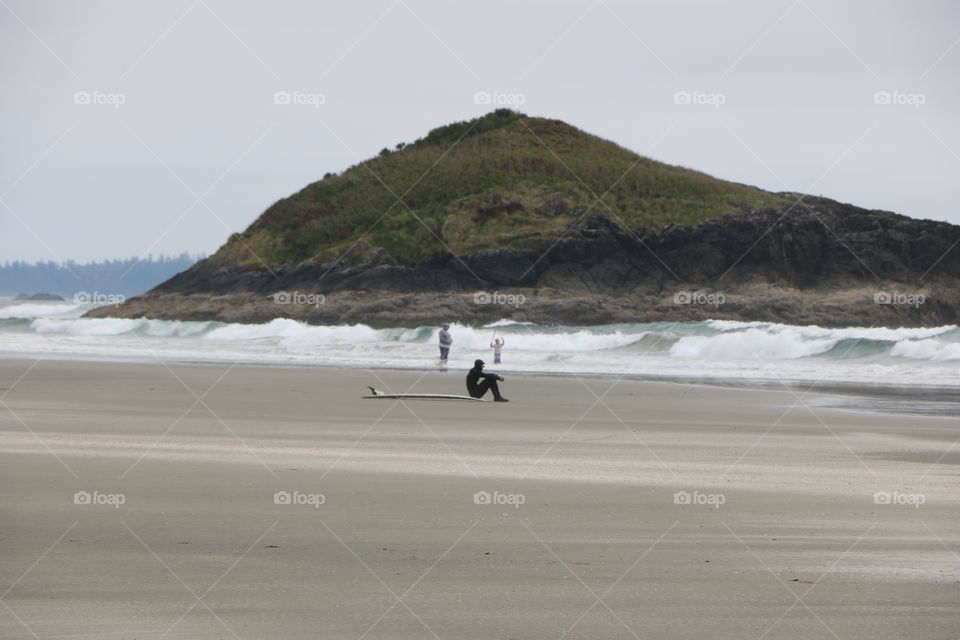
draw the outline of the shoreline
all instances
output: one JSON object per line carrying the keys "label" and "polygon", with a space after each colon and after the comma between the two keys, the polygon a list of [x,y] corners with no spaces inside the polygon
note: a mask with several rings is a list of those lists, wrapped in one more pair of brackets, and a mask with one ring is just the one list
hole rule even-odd
{"label": "shoreline", "polygon": [[[544,378],[605,380],[614,379],[643,382],[699,386],[713,388],[761,391],[814,393],[827,398],[834,398],[836,402],[820,405],[826,408],[875,413],[891,412],[906,415],[945,416],[960,416],[960,383],[956,386],[914,384],[909,386],[858,381],[817,380],[801,379],[693,377],[634,374],[555,372],[520,370],[509,370],[507,375],[537,378]],[[258,367],[277,369],[338,371],[372,371],[440,373],[439,369],[407,368],[386,365],[380,366],[351,366],[347,365],[237,361],[187,360],[159,358],[77,356],[72,358],[61,355],[28,357],[20,353],[0,353],[0,361],[86,362],[108,364],[137,364],[152,365]],[[460,370],[452,370],[445,373],[456,373]]]}

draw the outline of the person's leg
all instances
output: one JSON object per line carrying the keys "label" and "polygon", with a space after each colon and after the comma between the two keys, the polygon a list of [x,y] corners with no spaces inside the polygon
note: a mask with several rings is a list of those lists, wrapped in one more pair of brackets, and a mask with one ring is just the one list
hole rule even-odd
{"label": "person's leg", "polygon": [[493,394],[495,401],[501,402],[505,402],[506,400],[501,394],[496,380],[492,379],[490,382],[490,388]]}
{"label": "person's leg", "polygon": [[448,359],[449,347],[440,347],[440,359],[444,361]]}
{"label": "person's leg", "polygon": [[478,383],[477,387],[476,392],[471,394],[474,398],[482,398],[490,388],[489,381],[490,380],[484,379]]}
{"label": "person's leg", "polygon": [[475,397],[483,397],[489,389],[492,392],[494,399],[497,400],[502,398],[498,387],[497,380],[488,378],[480,382],[478,386],[479,388],[479,394]]}
{"label": "person's leg", "polygon": [[494,363],[497,364],[501,363],[501,356],[500,352],[495,352],[494,357]]}

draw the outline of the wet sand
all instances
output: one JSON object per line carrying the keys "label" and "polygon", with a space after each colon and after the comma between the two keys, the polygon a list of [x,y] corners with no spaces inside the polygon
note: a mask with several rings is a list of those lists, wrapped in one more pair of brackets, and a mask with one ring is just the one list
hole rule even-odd
{"label": "wet sand", "polygon": [[957,418],[879,414],[824,408],[826,398],[800,390],[762,391],[596,378],[509,377],[503,389],[511,403],[360,400],[368,385],[391,391],[462,393],[462,373],[0,360],[0,638],[637,638],[956,638],[960,631],[960,468],[953,444],[960,436]]}

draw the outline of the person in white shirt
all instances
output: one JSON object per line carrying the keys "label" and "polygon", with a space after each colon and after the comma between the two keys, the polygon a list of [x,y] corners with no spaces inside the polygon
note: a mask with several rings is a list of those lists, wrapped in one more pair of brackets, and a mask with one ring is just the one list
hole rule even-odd
{"label": "person in white shirt", "polygon": [[505,344],[505,340],[501,337],[495,336],[490,345],[493,349],[494,355],[494,364],[501,364],[501,349]]}
{"label": "person in white shirt", "polygon": [[441,368],[445,368],[447,363],[450,348],[452,344],[452,339],[449,331],[450,325],[447,323],[442,323],[439,335],[440,364]]}

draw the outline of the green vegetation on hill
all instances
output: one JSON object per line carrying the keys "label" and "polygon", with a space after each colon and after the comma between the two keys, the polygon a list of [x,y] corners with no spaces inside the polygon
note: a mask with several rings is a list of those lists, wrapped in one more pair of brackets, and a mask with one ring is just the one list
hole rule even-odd
{"label": "green vegetation on hill", "polygon": [[384,248],[401,264],[413,265],[449,251],[462,255],[487,249],[531,247],[551,243],[587,213],[598,212],[642,236],[669,224],[692,224],[727,213],[779,202],[781,197],[752,187],[718,180],[700,172],[651,160],[559,121],[534,117],[502,109],[473,120],[448,124],[409,144],[402,144],[337,175],[331,174],[271,206],[243,234],[236,234],[210,259],[214,262],[241,264],[295,264],[307,260],[325,261],[342,257],[347,264],[358,261],[375,249]]}

